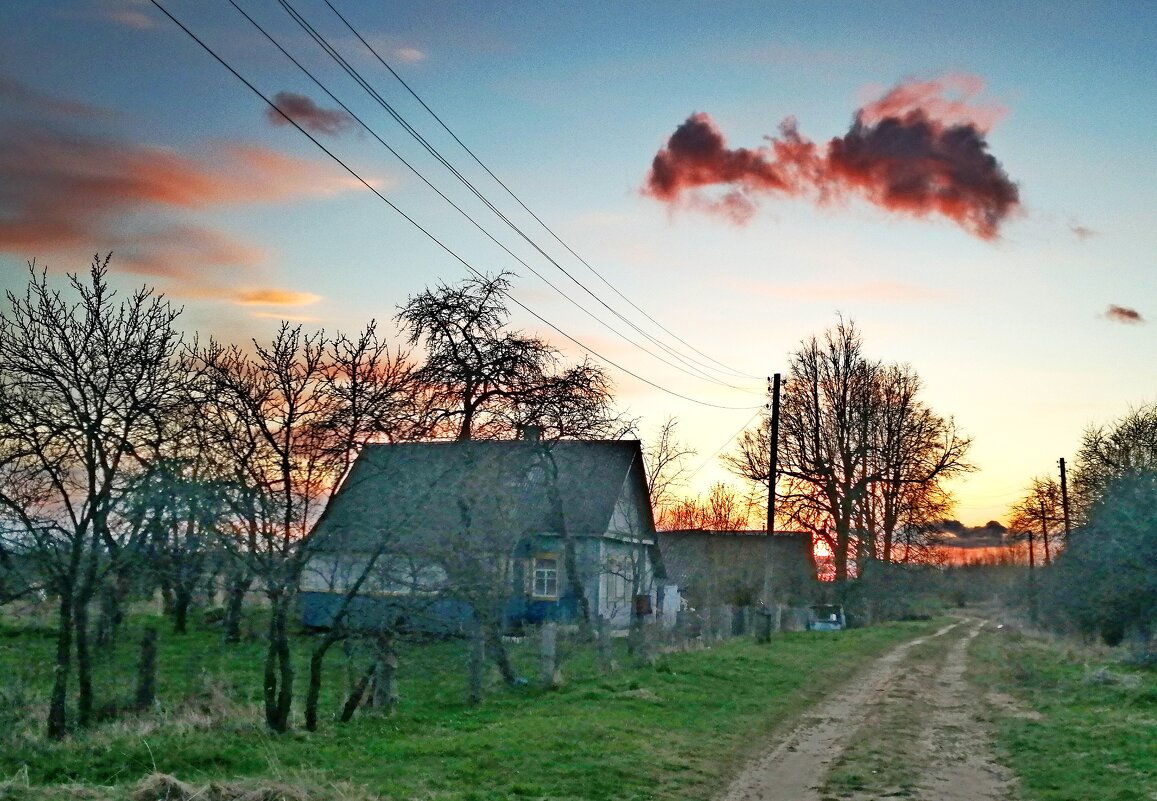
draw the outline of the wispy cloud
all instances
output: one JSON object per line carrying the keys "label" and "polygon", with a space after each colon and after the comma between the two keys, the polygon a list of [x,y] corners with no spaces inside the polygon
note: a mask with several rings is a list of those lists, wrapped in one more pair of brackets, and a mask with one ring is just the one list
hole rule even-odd
{"label": "wispy cloud", "polygon": [[265,250],[225,233],[189,222],[188,214],[213,211],[220,207],[333,195],[355,187],[353,180],[322,164],[291,157],[262,147],[233,143],[218,143],[209,156],[195,156],[160,147],[93,133],[77,123],[103,111],[43,97],[19,84],[0,78],[0,99],[9,113],[0,135],[0,250],[23,258],[64,256],[112,250],[117,268],[170,280],[169,292],[194,296],[198,287],[225,287],[268,260]]}
{"label": "wispy cloud", "polygon": [[302,306],[313,304],[320,300],[321,296],[312,293],[268,287],[240,290],[235,294],[236,302],[242,305]]}
{"label": "wispy cloud", "polygon": [[156,27],[156,19],[148,14],[145,9],[149,6],[146,0],[104,0],[101,12],[105,19],[119,25],[139,30],[146,30]]}
{"label": "wispy cloud", "polygon": [[847,302],[852,301],[876,303],[915,303],[945,299],[946,294],[915,285],[898,282],[837,282],[783,284],[759,283],[742,286],[743,291],[783,300],[813,302]]}
{"label": "wispy cloud", "polygon": [[1137,310],[1127,307],[1111,304],[1102,316],[1111,321],[1126,324],[1142,324],[1146,322],[1145,318]]}
{"label": "wispy cloud", "polygon": [[654,158],[642,191],[667,204],[714,212],[742,224],[754,214],[759,200],[767,196],[809,197],[822,204],[855,194],[888,211],[919,217],[940,214],[981,239],[996,239],[1005,220],[1019,208],[1019,190],[989,151],[985,134],[1005,112],[1001,107],[975,102],[984,84],[978,78],[954,74],[934,81],[905,81],[857,110],[851,130],[821,146],[801,135],[795,120],[789,117],[781,123],[778,136],[767,137],[767,144],[756,148],[729,148],[721,129],[707,113],[695,113],[677,128]]}
{"label": "wispy cloud", "polygon": [[400,47],[393,51],[394,57],[398,60],[410,64],[416,63],[426,59],[426,53],[418,48],[412,47]]}
{"label": "wispy cloud", "polygon": [[1079,241],[1084,241],[1097,235],[1097,231],[1085,225],[1073,222],[1069,226],[1070,231]]}

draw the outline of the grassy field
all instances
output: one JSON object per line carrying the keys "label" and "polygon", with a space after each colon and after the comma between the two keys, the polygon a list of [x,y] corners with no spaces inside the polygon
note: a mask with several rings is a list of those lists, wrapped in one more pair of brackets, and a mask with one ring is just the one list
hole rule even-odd
{"label": "grassy field", "polygon": [[998,744],[1008,765],[1020,776],[1021,796],[1029,801],[1152,801],[1157,798],[1157,670],[1131,667],[1121,661],[1121,653],[1063,644],[1003,630],[990,630],[975,641],[972,651],[977,660],[972,679],[989,696]]}
{"label": "grassy field", "polygon": [[[361,714],[345,726],[333,720],[348,681],[346,660],[338,648],[329,662],[322,730],[313,734],[298,730],[281,736],[267,734],[260,722],[261,640],[224,648],[214,630],[197,630],[183,637],[162,634],[158,704],[150,713],[107,722],[58,744],[41,737],[43,708],[53,644],[51,629],[4,624],[0,630],[0,778],[10,778],[7,792],[34,798],[46,788],[71,783],[124,788],[156,771],[197,783],[255,776],[331,788],[333,797],[348,796],[351,788],[392,799],[619,799],[705,799],[717,794],[737,766],[756,752],[770,730],[792,718],[872,656],[935,626],[923,621],[838,633],[785,633],[766,646],[739,639],[706,650],[664,655],[654,667],[625,668],[601,677],[589,657],[577,653],[564,667],[566,684],[549,693],[529,686],[511,689],[496,686],[480,708],[465,706],[465,644],[453,641],[409,647],[400,654],[401,708],[392,718]],[[132,694],[135,631],[128,631],[117,650],[100,658],[98,701]],[[524,676],[536,676],[533,645],[513,646]],[[304,662],[311,640],[303,636],[295,641],[299,660],[298,697],[304,693]]]}

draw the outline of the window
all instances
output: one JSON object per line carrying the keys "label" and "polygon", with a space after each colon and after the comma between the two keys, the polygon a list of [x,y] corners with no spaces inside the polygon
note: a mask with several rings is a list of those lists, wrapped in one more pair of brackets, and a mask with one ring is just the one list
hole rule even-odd
{"label": "window", "polygon": [[536,597],[558,599],[558,561],[556,557],[550,556],[539,556],[534,559],[533,585],[532,594]]}

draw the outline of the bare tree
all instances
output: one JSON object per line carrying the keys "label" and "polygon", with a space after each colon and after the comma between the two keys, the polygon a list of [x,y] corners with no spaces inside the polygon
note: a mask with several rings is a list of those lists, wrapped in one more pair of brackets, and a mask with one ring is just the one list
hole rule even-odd
{"label": "bare tree", "polygon": [[[886,365],[877,374],[877,401],[871,427],[875,440],[867,458],[865,473],[876,477],[868,486],[861,503],[862,519],[858,526],[867,558],[889,563],[931,555],[929,549],[922,547],[931,535],[932,524],[946,515],[952,506],[952,498],[943,485],[945,481],[973,469],[964,459],[972,441],[958,430],[952,417],[945,419],[928,408],[918,397],[922,381],[909,365]],[[895,550],[898,538],[903,540],[903,551],[898,555]]]}
{"label": "bare tree", "polygon": [[603,371],[588,361],[561,370],[558,350],[539,338],[507,329],[509,314],[506,304],[509,282],[508,273],[491,278],[469,278],[455,285],[443,284],[410,298],[397,317],[408,332],[410,345],[424,344],[425,361],[417,372],[417,380],[427,390],[431,429],[435,436],[448,436],[460,440],[513,438],[524,425],[539,425],[548,437],[619,437],[634,424],[611,411],[611,382]]}
{"label": "bare tree", "polygon": [[677,437],[678,420],[669,416],[660,427],[648,446],[644,450],[651,504],[658,527],[664,527],[668,516],[672,513],[671,506],[678,503],[676,492],[684,483],[687,477],[686,460],[697,452]]}
{"label": "bare tree", "polygon": [[[874,382],[881,367],[864,356],[862,338],[853,323],[841,321],[821,337],[806,338],[790,358],[790,371],[780,409],[778,506],[784,516],[823,539],[832,551],[836,581],[847,580],[858,505],[874,477],[863,470],[873,446],[871,423],[878,401]],[[750,481],[767,485],[769,469],[767,421],[758,428],[742,435],[737,452],[724,458],[733,470]]]}
{"label": "bare tree", "polygon": [[[854,557],[896,562],[896,536],[906,540],[902,558],[911,557],[921,534],[950,508],[951,499],[942,482],[972,468],[964,459],[971,441],[959,432],[953,420],[938,416],[918,399],[920,380],[907,365],[884,365],[865,356],[862,339],[853,322],[841,321],[821,337],[805,339],[791,357],[789,375],[780,412],[777,514],[824,540],[832,555],[836,581],[846,580]],[[765,417],[759,426],[744,433],[735,453],[723,457],[733,471],[764,491],[769,481],[769,420]]]}
{"label": "bare tree", "polygon": [[1050,564],[1053,557],[1054,540],[1063,523],[1063,513],[1059,483],[1051,477],[1041,476],[1032,480],[1024,496],[1011,507],[1008,528],[1013,537],[1026,540],[1028,544],[1030,565],[1035,564],[1037,537],[1038,533],[1040,546],[1043,550],[1044,565]]}
{"label": "bare tree", "polygon": [[67,732],[67,690],[74,654],[78,681],[77,723],[84,726],[92,719],[93,702],[89,633],[89,606],[103,576],[127,548],[116,515],[130,473],[147,465],[159,449],[166,417],[178,403],[182,374],[175,366],[180,340],[172,325],[180,312],[145,287],[118,301],[106,281],[108,258],[94,258],[87,281],[69,275],[73,301],[49,287],[46,272],[33,269],[24,295],[8,294],[8,310],[0,318],[0,442],[4,443],[4,459],[0,469],[0,502],[10,519],[19,523],[51,593],[59,600],[59,626],[48,722],[48,736],[59,739]]}
{"label": "bare tree", "polygon": [[404,353],[391,352],[378,338],[373,322],[359,336],[327,340],[322,332],[309,334],[284,322],[268,346],[254,342],[254,355],[213,342],[197,352],[204,388],[199,401],[204,414],[216,424],[216,441],[234,472],[228,499],[232,524],[225,542],[260,582],[270,608],[264,683],[266,722],[275,732],[288,729],[294,677],[288,642],[289,615],[305,563],[312,526],[335,491],[360,445],[373,440],[409,436],[414,426],[412,373]]}

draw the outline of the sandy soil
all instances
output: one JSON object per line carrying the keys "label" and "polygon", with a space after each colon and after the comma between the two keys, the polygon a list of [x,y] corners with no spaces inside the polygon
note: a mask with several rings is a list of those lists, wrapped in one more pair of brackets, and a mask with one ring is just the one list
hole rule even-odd
{"label": "sandy soil", "polygon": [[[981,702],[965,682],[968,644],[984,623],[970,619],[951,624],[931,635],[905,643],[880,658],[842,690],[813,709],[789,733],[773,742],[763,755],[747,766],[720,797],[720,801],[815,801],[832,798],[862,799],[899,796],[940,801],[1002,801],[1013,797],[1012,776],[995,762],[989,735],[980,720]],[[888,745],[917,771],[916,785],[876,791],[869,794],[824,792],[824,786],[834,762],[843,770],[854,769],[857,756],[847,751],[856,734],[873,720],[886,719],[889,704],[907,704],[924,711],[923,725],[911,731],[894,733]],[[910,649],[925,642],[943,643],[947,652],[933,664],[908,665]]]}

